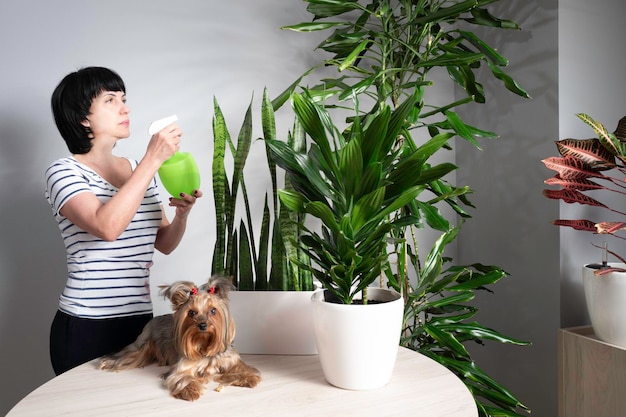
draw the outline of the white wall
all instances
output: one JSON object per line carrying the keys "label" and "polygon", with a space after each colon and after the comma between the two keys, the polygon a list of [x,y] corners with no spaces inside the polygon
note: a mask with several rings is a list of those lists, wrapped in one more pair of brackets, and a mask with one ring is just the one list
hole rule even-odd
{"label": "white wall", "polygon": [[[235,139],[245,112],[254,92],[255,126],[259,127],[260,101],[264,86],[276,96],[313,63],[309,57],[318,41],[316,37],[278,30],[281,26],[300,22],[309,17],[302,2],[281,0],[179,1],[152,0],[148,2],[118,0],[100,1],[68,0],[3,0],[0,4],[0,61],[0,187],[3,200],[0,204],[0,364],[5,380],[0,391],[0,415],[4,415],[20,398],[53,376],[48,353],[49,329],[65,279],[65,254],[59,232],[44,198],[43,174],[48,163],[69,153],[53,124],[49,102],[52,90],[64,75],[82,66],[99,65],[115,69],[125,79],[131,115],[131,137],[119,144],[117,153],[141,158],[148,140],[147,127],[152,120],[177,112],[184,135],[181,148],[192,153],[200,167],[205,197],[199,200],[189,220],[188,231],[179,248],[171,256],[156,256],[152,279],[154,293],[157,285],[181,278],[202,282],[210,273],[212,247],[215,239],[211,179],[213,95],[218,99]],[[268,177],[258,173],[252,157],[247,170],[249,189],[264,188]],[[157,314],[169,311],[169,305],[155,297]],[[264,153],[261,142],[252,147],[262,161]],[[291,118],[283,123],[278,120],[283,135],[290,124]],[[257,206],[261,207],[263,198],[257,198]]]}

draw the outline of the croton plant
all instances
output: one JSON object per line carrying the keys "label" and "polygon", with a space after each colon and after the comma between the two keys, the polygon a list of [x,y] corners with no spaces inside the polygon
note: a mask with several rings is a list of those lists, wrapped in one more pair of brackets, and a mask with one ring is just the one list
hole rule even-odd
{"label": "croton plant", "polygon": [[[598,200],[598,195],[626,196],[626,116],[619,121],[616,130],[611,134],[604,125],[585,114],[576,114],[579,118],[593,129],[598,137],[586,139],[564,139],[555,142],[561,157],[550,157],[542,160],[546,167],[557,172],[556,175],[544,181],[546,184],[561,187],[557,189],[545,189],[543,193],[548,198],[560,200],[565,202],[597,207],[625,216],[626,212],[621,211]],[[606,235],[619,239],[626,239],[626,221],[596,221],[585,219],[570,220],[559,219],[552,222],[556,225],[573,228],[577,230]],[[625,269],[607,266],[606,255],[603,261],[605,267],[597,269],[596,276],[617,270],[626,271]],[[605,244],[605,254],[609,254],[625,264],[624,257],[608,249]],[[588,195],[592,190],[594,197]]]}

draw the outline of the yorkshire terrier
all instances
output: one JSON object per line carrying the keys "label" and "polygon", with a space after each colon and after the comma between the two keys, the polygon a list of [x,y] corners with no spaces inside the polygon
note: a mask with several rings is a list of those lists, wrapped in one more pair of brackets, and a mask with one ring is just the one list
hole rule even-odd
{"label": "yorkshire terrier", "polygon": [[170,366],[169,370],[162,376],[168,389],[175,398],[191,401],[198,399],[202,395],[205,385],[212,379],[218,383],[217,391],[228,385],[253,388],[261,381],[261,375],[257,369],[246,364],[232,345],[235,335],[235,323],[228,308],[228,294],[232,286],[229,279],[214,276],[209,279],[208,283],[198,288],[192,282],[178,281],[169,286],[161,286],[160,294],[171,301],[174,313],[156,317],[149,322],[135,341],[117,353],[102,357],[97,365],[100,369],[114,371],[143,367],[156,362],[160,366]]}

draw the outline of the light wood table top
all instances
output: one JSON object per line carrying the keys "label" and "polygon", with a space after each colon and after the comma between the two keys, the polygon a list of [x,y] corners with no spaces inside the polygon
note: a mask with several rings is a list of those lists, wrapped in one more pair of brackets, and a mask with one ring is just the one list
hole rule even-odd
{"label": "light wood table top", "polygon": [[42,385],[19,402],[6,417],[85,416],[212,416],[216,417],[243,416],[364,416],[393,416],[410,415],[434,417],[476,417],[478,413],[473,397],[463,383],[450,371],[433,360],[411,350],[400,347],[394,373],[389,384],[380,389],[368,391],[350,391],[330,386],[324,378],[317,355],[293,356],[271,355],[242,355],[245,361],[261,371],[263,379],[257,388],[225,387],[220,393],[213,390],[218,385],[210,381],[203,396],[195,402],[174,399],[163,386],[160,376],[166,369],[155,366],[113,373],[97,370],[93,362],[82,365],[59,376]]}

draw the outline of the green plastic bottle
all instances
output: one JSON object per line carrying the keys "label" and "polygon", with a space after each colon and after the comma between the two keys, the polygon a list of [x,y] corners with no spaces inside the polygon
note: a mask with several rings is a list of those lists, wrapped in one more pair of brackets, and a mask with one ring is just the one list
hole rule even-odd
{"label": "green plastic bottle", "polygon": [[[173,197],[180,198],[181,193],[192,195],[195,190],[199,189],[200,183],[200,174],[196,162],[190,153],[186,152],[176,152],[173,156],[164,162],[161,166],[158,171],[159,178],[166,189]],[[148,132],[151,136],[172,123],[178,120],[176,114],[163,119],[157,120],[150,125]]]}
{"label": "green plastic bottle", "polygon": [[176,152],[172,157],[164,162],[158,171],[159,176],[162,183],[171,196],[176,198],[180,198],[180,193],[192,195],[195,190],[199,189],[200,183],[200,174],[195,161],[191,154],[187,152]]}

